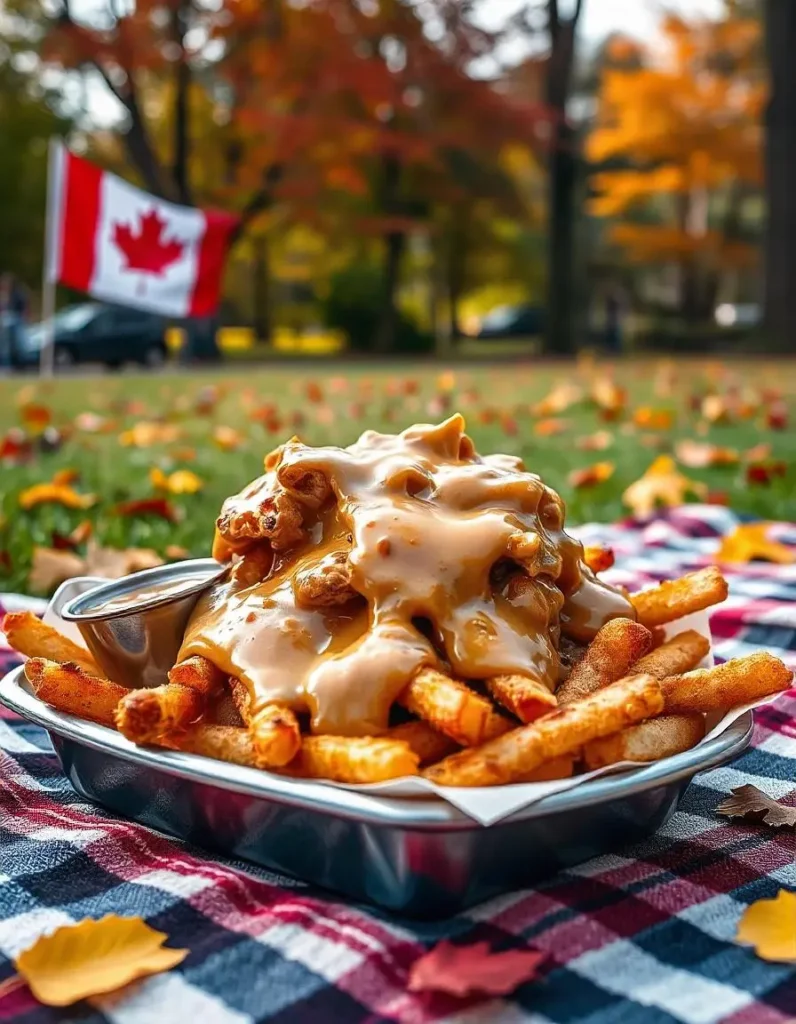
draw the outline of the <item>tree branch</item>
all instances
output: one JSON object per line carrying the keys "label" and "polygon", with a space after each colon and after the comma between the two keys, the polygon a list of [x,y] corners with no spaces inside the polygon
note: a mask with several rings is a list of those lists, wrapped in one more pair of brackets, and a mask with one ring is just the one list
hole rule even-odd
{"label": "tree branch", "polygon": [[548,29],[552,46],[554,46],[559,33],[560,24],[559,15],[558,0],[548,0],[547,6],[548,16]]}
{"label": "tree branch", "polygon": [[576,26],[581,15],[583,7],[583,0],[576,0],[574,12],[570,20],[573,28],[573,31]]}

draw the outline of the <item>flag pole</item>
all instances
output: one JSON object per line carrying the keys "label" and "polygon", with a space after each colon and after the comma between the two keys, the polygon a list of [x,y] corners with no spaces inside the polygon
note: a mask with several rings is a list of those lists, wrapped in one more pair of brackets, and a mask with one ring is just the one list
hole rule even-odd
{"label": "flag pole", "polygon": [[41,319],[44,333],[41,346],[39,368],[41,377],[52,377],[54,372],[55,327],[54,323],[60,242],[61,189],[63,154],[62,142],[57,137],[50,137],[48,147],[47,186],[45,224],[45,237],[42,282]]}

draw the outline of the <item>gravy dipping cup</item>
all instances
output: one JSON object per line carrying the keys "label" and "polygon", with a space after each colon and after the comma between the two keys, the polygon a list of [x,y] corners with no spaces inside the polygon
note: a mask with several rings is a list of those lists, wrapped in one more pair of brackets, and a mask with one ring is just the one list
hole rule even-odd
{"label": "gravy dipping cup", "polygon": [[99,585],[71,600],[60,612],[61,618],[77,625],[90,652],[109,678],[130,688],[153,687],[167,682],[167,674],[175,663],[188,620],[201,594],[223,578],[231,567],[209,558],[183,561],[145,570]]}

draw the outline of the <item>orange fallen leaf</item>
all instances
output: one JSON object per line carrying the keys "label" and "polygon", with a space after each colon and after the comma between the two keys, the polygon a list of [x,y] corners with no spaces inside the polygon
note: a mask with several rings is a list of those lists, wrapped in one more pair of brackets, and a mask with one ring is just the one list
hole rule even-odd
{"label": "orange fallen leaf", "polygon": [[710,443],[687,439],[678,443],[675,448],[675,452],[678,462],[690,468],[703,468],[721,466],[729,466],[737,464],[740,459],[739,452],[735,449],[718,446]]}
{"label": "orange fallen leaf", "polygon": [[566,382],[555,386],[548,395],[531,408],[534,416],[543,417],[550,417],[561,413],[582,400],[583,392],[581,388],[574,384]]}
{"label": "orange fallen leaf", "polygon": [[119,443],[123,446],[129,446],[143,448],[150,447],[156,444],[167,444],[176,442],[179,438],[181,433],[179,427],[174,424],[166,424],[146,421],[142,421],[119,435]]}
{"label": "orange fallen leaf", "polygon": [[750,463],[764,462],[771,458],[772,451],[772,447],[770,443],[766,442],[760,442],[743,452],[743,460]]}
{"label": "orange fallen leaf", "polygon": [[592,399],[598,407],[603,418],[610,420],[617,419],[626,405],[627,397],[626,391],[615,383],[609,376],[598,377],[593,385],[592,390]]}
{"label": "orange fallen leaf", "polygon": [[653,408],[649,406],[641,406],[634,411],[633,416],[633,423],[638,427],[642,429],[655,430],[670,430],[673,424],[673,414],[670,410]]}
{"label": "orange fallen leaf", "polygon": [[752,816],[759,816],[761,821],[775,828],[782,827],[796,827],[796,807],[789,807],[773,799],[750,783],[733,789],[730,796],[720,803],[716,809],[716,813],[732,818]]}
{"label": "orange fallen leaf", "polygon": [[759,900],[748,907],[743,914],[739,922],[736,934],[736,941],[753,945],[757,955],[761,958],[770,961],[794,963],[796,959],[796,894],[781,889],[775,898]]}
{"label": "orange fallen leaf", "polygon": [[588,487],[595,486],[608,480],[613,474],[615,470],[615,466],[612,462],[602,461],[592,465],[571,471],[568,476],[568,481],[571,486],[578,489]]}
{"label": "orange fallen leaf", "polygon": [[566,431],[570,425],[570,421],[564,419],[554,418],[547,418],[537,421],[534,425],[533,431],[536,436],[547,437],[558,435]]}
{"label": "orange fallen leaf", "polygon": [[97,500],[97,496],[93,494],[80,494],[71,487],[54,483],[42,483],[31,486],[19,494],[18,501],[21,508],[26,511],[30,510],[42,504],[60,504],[67,508],[84,510],[93,506]]}
{"label": "orange fallen leaf", "polygon": [[704,398],[701,404],[701,412],[704,419],[713,424],[728,423],[730,420],[730,411],[727,401],[721,395],[711,394]]}
{"label": "orange fallen leaf", "polygon": [[68,486],[76,482],[80,479],[80,471],[76,468],[71,467],[59,470],[54,474],[51,481],[54,485],[61,486]]}
{"label": "orange fallen leaf", "polygon": [[153,929],[138,917],[126,918],[111,914],[97,920],[87,919],[75,924],[62,926],[50,934],[42,936],[15,958],[14,965],[37,999],[49,1006],[67,1006],[87,997],[103,994],[119,988],[136,979],[171,969],[183,961],[188,954],[188,949],[163,948],[168,935]]}
{"label": "orange fallen leaf", "polygon": [[529,949],[492,952],[486,940],[468,945],[457,945],[445,940],[415,962],[410,969],[408,989],[413,992],[436,991],[462,997],[475,993],[506,995],[514,991],[520,984],[535,979],[540,963],[547,957],[545,953]]}
{"label": "orange fallen leaf", "polygon": [[213,430],[212,437],[215,444],[223,451],[233,451],[242,446],[245,440],[244,436],[238,431],[227,425],[219,424]]}
{"label": "orange fallen leaf", "polygon": [[183,469],[177,470],[168,475],[159,468],[155,466],[149,473],[152,485],[157,489],[166,491],[172,494],[193,494],[199,492],[203,486],[203,482],[200,477],[191,470]]}
{"label": "orange fallen leaf", "polygon": [[315,403],[322,403],[324,396],[323,391],[319,384],[313,380],[307,383],[305,390],[305,395],[308,401]]}
{"label": "orange fallen leaf", "polygon": [[174,523],[178,522],[181,517],[180,512],[167,498],[158,496],[149,498],[128,500],[117,504],[112,510],[115,514],[127,517],[150,515],[164,519],[169,522]]}
{"label": "orange fallen leaf", "polygon": [[29,433],[33,435],[41,434],[51,422],[52,418],[49,408],[43,405],[31,402],[22,406],[20,410],[20,417],[23,424]]}
{"label": "orange fallen leaf", "polygon": [[595,545],[588,545],[584,547],[583,560],[590,569],[595,573],[603,572],[611,568],[615,562],[615,556],[612,548]]}
{"label": "orange fallen leaf", "polygon": [[455,390],[456,386],[456,377],[453,371],[445,371],[437,377],[437,389],[442,392],[451,392]]}
{"label": "orange fallen leaf", "polygon": [[592,434],[580,437],[576,441],[576,447],[584,451],[601,451],[610,448],[614,442],[614,436],[609,430],[599,430]]}
{"label": "orange fallen leaf", "polygon": [[704,483],[692,480],[679,473],[673,458],[667,455],[660,455],[648,468],[643,476],[629,486],[623,494],[623,502],[640,518],[650,516],[658,505],[673,507],[683,503],[687,494],[692,494],[703,500],[707,497],[708,489]]}
{"label": "orange fallen leaf", "polygon": [[770,539],[767,534],[773,523],[764,521],[741,524],[724,537],[714,557],[715,562],[725,562],[746,563],[756,560],[766,561],[778,564],[791,564],[796,561],[796,551],[782,543]]}

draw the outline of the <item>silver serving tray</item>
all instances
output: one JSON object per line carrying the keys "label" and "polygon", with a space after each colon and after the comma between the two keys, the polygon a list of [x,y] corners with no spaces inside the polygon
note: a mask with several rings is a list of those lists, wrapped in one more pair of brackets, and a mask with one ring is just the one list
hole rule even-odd
{"label": "silver serving tray", "polygon": [[47,730],[67,777],[79,794],[126,817],[189,842],[253,862],[354,899],[412,916],[435,917],[450,915],[493,896],[528,886],[541,878],[651,834],[671,816],[693,775],[730,761],[748,747],[753,729],[752,713],[743,714],[721,735],[698,748],[627,773],[595,778],[574,789],[554,794],[486,828],[438,798],[389,798],[279,776],[190,754],[135,746],[114,731],[55,710],[36,699],[19,667],[0,681],[0,703]]}

